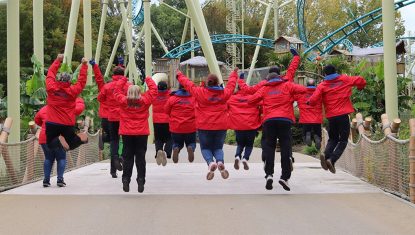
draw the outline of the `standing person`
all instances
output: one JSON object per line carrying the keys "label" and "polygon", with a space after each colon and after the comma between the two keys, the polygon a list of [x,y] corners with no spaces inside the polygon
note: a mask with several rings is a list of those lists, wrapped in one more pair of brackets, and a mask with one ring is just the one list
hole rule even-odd
{"label": "standing person", "polygon": [[218,77],[213,74],[208,75],[206,81],[206,86],[202,87],[197,86],[178,70],[177,73],[177,79],[184,87],[195,98],[196,106],[195,104],[196,125],[200,142],[201,151],[204,158],[208,165],[207,181],[213,179],[215,170],[219,168],[222,178],[227,179],[229,176],[229,172],[225,169],[223,147],[226,136],[226,132],[228,127],[227,102],[235,88],[238,77],[238,67],[230,75],[226,89],[220,86]]}
{"label": "standing person", "polygon": [[307,92],[303,94],[295,96],[298,105],[300,113],[299,123],[302,124],[303,130],[303,138],[305,142],[308,146],[312,146],[312,139],[314,139],[315,146],[319,151],[321,147],[321,125],[323,121],[322,109],[322,105],[321,100],[317,102],[314,106],[307,105],[308,99],[312,96],[316,89],[315,79],[308,79],[306,83]]}
{"label": "standing person", "polygon": [[295,120],[293,106],[293,99],[294,95],[306,92],[306,88],[297,84],[287,81],[282,78],[276,73],[270,73],[267,78],[267,83],[254,95],[249,99],[248,104],[253,104],[263,100],[263,137],[264,135],[263,158],[265,159],[266,189],[270,191],[273,187],[273,181],[275,154],[276,144],[278,138],[281,148],[281,163],[282,173],[279,182],[285,190],[290,191],[290,188],[288,182],[291,176],[290,158],[292,151],[291,126]]}
{"label": "standing person", "polygon": [[[109,127],[109,123],[108,119],[109,115],[109,106],[106,101],[104,102],[99,102],[99,109],[98,114],[101,119],[102,138],[102,142],[105,143],[110,143]],[[91,59],[89,62],[92,67],[93,67],[93,71],[95,76],[95,83],[96,81],[98,88],[99,93],[103,90],[105,83],[104,78],[101,72],[99,67],[96,63],[94,59]]]}
{"label": "standing person", "polygon": [[165,106],[164,110],[169,116],[169,126],[172,138],[173,146],[173,162],[177,164],[179,153],[186,143],[187,150],[189,162],[193,162],[194,158],[194,152],[196,148],[196,134],[195,111],[195,100],[193,96],[187,91],[186,91],[182,85],[179,85],[179,89],[171,94]]}
{"label": "standing person", "polygon": [[169,116],[165,113],[164,107],[168,100],[170,91],[169,91],[167,83],[163,81],[161,81],[157,84],[158,92],[156,97],[153,101],[153,117],[154,133],[156,153],[156,161],[158,165],[162,164],[164,167],[167,163],[167,158],[171,158],[172,151],[172,147],[171,134],[169,130]]}
{"label": "standing person", "polygon": [[[120,109],[115,97],[114,94],[116,83],[121,79],[126,79],[124,75],[125,70],[123,66],[123,60],[121,56],[118,60],[120,61],[120,64],[113,69],[112,81],[104,85],[98,96],[98,100],[100,103],[104,103],[108,104],[108,120],[110,140],[110,155],[111,159],[110,166],[110,173],[113,178],[117,178],[116,170],[121,171],[123,170],[119,153],[119,144],[120,138],[119,131]],[[124,88],[122,88],[124,92],[126,92],[130,83],[126,83]]]}
{"label": "standing person", "polygon": [[57,73],[64,56],[63,54],[59,54],[57,58],[49,68],[46,80],[47,102],[48,106],[46,120],[46,141],[49,148],[54,149],[62,147],[66,150],[72,150],[87,142],[88,138],[85,133],[76,134],[74,129],[75,121],[75,116],[76,98],[81,93],[85,86],[86,82],[88,66],[87,65],[88,61],[84,58],[82,60],[82,64],[77,82],[73,85],[71,85],[71,80],[72,76],[70,74],[63,72],[57,75]]}
{"label": "standing person", "polygon": [[336,161],[339,159],[347,145],[350,129],[349,114],[355,111],[350,98],[352,94],[352,88],[355,87],[360,90],[364,89],[366,82],[364,78],[360,76],[349,76],[342,74],[341,75],[336,72],[336,68],[330,64],[323,67],[323,72],[325,76],[324,81],[320,83],[316,90],[309,100],[309,105],[317,105],[321,99],[324,106],[326,118],[329,120],[329,139],[324,154],[320,154],[321,167],[325,170],[330,170],[333,174],[336,172],[335,165]]}
{"label": "standing person", "polygon": [[[56,160],[57,164],[57,186],[62,187],[66,186],[66,184],[63,177],[66,165],[66,151],[61,147],[53,149],[49,149],[46,143],[46,124],[47,110],[48,106],[43,106],[36,114],[34,120],[37,125],[41,127],[41,130],[38,141],[41,146],[44,153],[45,158],[44,163],[44,172],[43,187],[51,187],[50,180],[50,174],[51,176],[54,161]],[[85,108],[84,102],[82,98],[78,97],[76,100],[75,115],[78,116],[82,113]]]}
{"label": "standing person", "polygon": [[146,171],[146,165],[145,156],[147,149],[147,140],[150,133],[148,120],[149,116],[149,108],[157,94],[157,87],[151,77],[147,77],[145,81],[149,89],[146,93],[141,94],[140,87],[136,85],[129,85],[126,96],[123,88],[127,83],[127,78],[122,78],[117,83],[115,93],[116,101],[120,106],[120,127],[119,132],[122,136],[125,150],[124,163],[124,168],[122,178],[123,188],[124,192],[129,192],[129,186],[131,179],[134,162],[135,161],[137,172],[137,176],[138,192],[142,193],[144,190]]}
{"label": "standing person", "polygon": [[[228,100],[227,105],[229,117],[229,128],[235,131],[237,146],[235,157],[234,168],[239,171],[239,166],[241,159],[245,170],[249,170],[248,162],[252,151],[255,138],[257,134],[257,130],[261,125],[260,107],[259,107],[258,103],[252,103],[248,104],[248,100],[253,96],[249,95],[247,91],[238,89],[236,93]],[[243,80],[243,76],[240,76],[241,79],[238,80],[239,85]],[[243,158],[242,156],[243,150],[244,151]]]}

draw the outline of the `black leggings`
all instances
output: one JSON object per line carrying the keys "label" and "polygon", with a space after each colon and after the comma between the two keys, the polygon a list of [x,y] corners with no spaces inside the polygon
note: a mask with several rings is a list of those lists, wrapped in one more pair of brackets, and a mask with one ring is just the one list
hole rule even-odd
{"label": "black leggings", "polygon": [[102,139],[104,143],[109,143],[110,141],[110,137],[109,122],[107,118],[102,118],[101,121],[102,135]]}
{"label": "black leggings", "polygon": [[123,166],[123,171],[122,178],[123,182],[125,181],[130,182],[134,163],[134,159],[136,164],[137,172],[137,179],[141,178],[145,180],[146,172],[146,163],[145,156],[147,149],[147,143],[148,135],[133,135],[135,136],[127,135],[122,135],[123,143],[125,152]]}
{"label": "black leggings", "polygon": [[60,135],[64,137],[69,146],[69,149],[72,150],[78,147],[83,143],[80,138],[75,132],[75,130],[74,126],[63,125],[54,123],[46,122],[46,130],[47,144],[50,149],[55,149],[61,147],[62,147],[60,142],[58,138]]}
{"label": "black leggings", "polygon": [[325,155],[326,159],[331,159],[333,164],[338,160],[343,153],[347,145],[350,132],[350,122],[349,117],[346,113],[346,115],[337,116],[328,118],[329,124],[329,129],[328,131],[329,137],[325,151]]}
{"label": "black leggings", "polygon": [[159,150],[163,150],[165,151],[168,158],[170,158],[172,153],[172,143],[171,134],[169,130],[169,124],[167,123],[154,123],[154,132],[155,142],[156,152]]}

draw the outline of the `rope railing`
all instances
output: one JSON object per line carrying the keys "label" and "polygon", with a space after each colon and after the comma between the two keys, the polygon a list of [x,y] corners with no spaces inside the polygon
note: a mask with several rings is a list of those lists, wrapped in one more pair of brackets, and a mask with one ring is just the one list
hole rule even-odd
{"label": "rope railing", "polygon": [[[410,119],[411,132],[411,139],[401,140],[395,136],[399,129],[400,120],[396,119],[390,124],[386,115],[382,115],[382,128],[385,135],[381,140],[372,140],[370,137],[370,126],[365,125],[361,114],[357,114],[355,119],[351,122],[352,133],[358,134],[355,138],[350,138],[347,146],[342,156],[336,164],[336,166],[341,168],[347,172],[368,182],[379,187],[388,192],[415,203],[415,130],[415,119]],[[322,152],[328,140],[328,132],[324,129]],[[357,141],[353,142],[353,139]]]}
{"label": "rope railing", "polygon": [[[39,129],[36,134],[32,134],[31,137],[18,143],[6,143],[8,133],[4,133],[4,130],[0,135],[0,191],[6,190],[43,179],[43,168],[44,156],[43,151],[38,142]],[[102,153],[99,147],[99,131],[93,134],[88,133],[88,143],[82,145],[78,148],[67,152],[67,163],[65,171],[69,171],[102,160]],[[56,175],[56,164],[55,162],[53,175]],[[89,127],[86,125],[84,131]]]}

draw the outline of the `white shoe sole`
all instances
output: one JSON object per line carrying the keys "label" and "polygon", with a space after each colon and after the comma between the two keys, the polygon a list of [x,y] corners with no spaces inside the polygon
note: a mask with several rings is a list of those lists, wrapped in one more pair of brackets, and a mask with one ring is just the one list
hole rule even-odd
{"label": "white shoe sole", "polygon": [[163,153],[162,155],[162,150],[158,150],[157,153],[156,157],[156,161],[157,165],[161,165],[162,163],[163,155],[162,157]]}
{"label": "white shoe sole", "polygon": [[162,164],[161,162],[162,166],[166,166],[167,162],[167,155],[165,151],[162,151]]}

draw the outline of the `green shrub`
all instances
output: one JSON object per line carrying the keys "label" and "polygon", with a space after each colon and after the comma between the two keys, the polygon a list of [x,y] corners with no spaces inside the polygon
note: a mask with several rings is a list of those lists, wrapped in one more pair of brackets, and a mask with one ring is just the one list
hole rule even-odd
{"label": "green shrub", "polygon": [[227,144],[232,145],[236,144],[236,139],[235,132],[232,130],[228,130],[226,135],[225,142]]}
{"label": "green shrub", "polygon": [[304,153],[308,155],[313,156],[317,155],[319,151],[317,149],[314,144],[311,146],[305,146],[304,150],[303,151]]}

